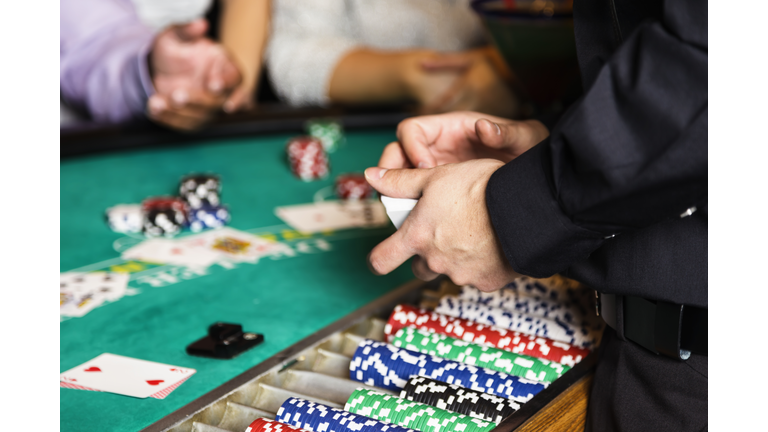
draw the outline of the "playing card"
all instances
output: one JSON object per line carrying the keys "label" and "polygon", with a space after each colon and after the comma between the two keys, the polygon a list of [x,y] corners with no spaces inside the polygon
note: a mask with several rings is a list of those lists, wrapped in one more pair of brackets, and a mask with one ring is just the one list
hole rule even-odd
{"label": "playing card", "polygon": [[192,246],[172,239],[156,238],[144,241],[122,253],[121,257],[126,260],[136,260],[154,263],[165,264],[171,264],[192,267],[207,267],[222,259],[222,255],[216,251]]}
{"label": "playing card", "polygon": [[385,208],[387,215],[398,230],[418,202],[419,200],[403,198],[393,198],[381,195],[381,201]]}
{"label": "playing card", "polygon": [[121,298],[126,292],[129,275],[117,273],[99,272],[87,273],[68,272],[60,274],[60,315],[71,317],[80,317],[107,301],[115,301]]}
{"label": "playing card", "polygon": [[227,227],[225,227],[176,240],[181,245],[192,250],[199,248],[219,254],[230,261],[255,263],[262,257],[289,247],[281,243],[270,241],[258,236]]}
{"label": "playing card", "polygon": [[384,208],[378,200],[372,199],[359,201],[344,201],[332,200],[315,203],[281,207],[275,209],[275,214],[297,231],[310,233],[326,230],[336,230],[360,227],[372,227],[385,225],[387,221]]}
{"label": "playing card", "polygon": [[181,367],[126,357],[113,354],[106,353],[61,374],[60,379],[63,387],[69,387],[115,393],[140,398],[145,398],[158,394],[169,393],[169,387],[178,387],[181,381],[185,380],[195,373],[195,369]]}

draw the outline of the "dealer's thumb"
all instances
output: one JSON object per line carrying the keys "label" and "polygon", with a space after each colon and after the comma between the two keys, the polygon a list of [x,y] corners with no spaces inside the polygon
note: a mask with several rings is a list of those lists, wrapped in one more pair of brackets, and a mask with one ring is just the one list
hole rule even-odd
{"label": "dealer's thumb", "polygon": [[365,170],[365,175],[366,179],[371,186],[381,194],[393,198],[404,198],[419,199],[428,178],[431,173],[431,169],[388,169],[377,167],[373,167]]}

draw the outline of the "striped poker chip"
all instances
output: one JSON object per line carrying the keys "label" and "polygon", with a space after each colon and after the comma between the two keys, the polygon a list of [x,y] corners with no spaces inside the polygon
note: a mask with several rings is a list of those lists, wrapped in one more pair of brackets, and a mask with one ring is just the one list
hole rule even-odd
{"label": "striped poker chip", "polygon": [[513,401],[486,393],[472,390],[456,385],[438,381],[423,376],[416,376],[410,378],[400,394],[400,398],[431,405],[438,408],[462,414],[483,420],[493,422],[497,424],[520,408],[520,404]]}
{"label": "striped poker chip", "polygon": [[411,377],[419,375],[458,385],[521,402],[526,402],[548,385],[534,381],[483,368],[473,366],[431,355],[396,347],[382,342],[365,339],[358,346],[350,364],[350,378],[368,385],[393,390],[401,390]]}
{"label": "striped poker chip", "polygon": [[439,408],[426,404],[416,402],[368,389],[358,388],[350,397],[345,406],[346,411],[367,416],[371,418],[391,423],[403,427],[417,430],[423,432],[450,432],[454,431],[473,432],[488,432],[495,427],[495,423]]}
{"label": "striped poker chip", "polygon": [[407,305],[397,305],[393,311],[385,327],[385,333],[390,341],[399,329],[408,326],[452,337],[466,341],[552,361],[566,365],[573,366],[589,354],[588,350],[565,343],[479,323],[422,309]]}
{"label": "striped poker chip", "polygon": [[540,382],[551,383],[571,368],[562,364],[521,354],[514,353],[496,348],[484,346],[411,327],[406,327],[398,330],[391,342],[394,346],[433,355],[471,365],[481,367]]}
{"label": "striped poker chip", "polygon": [[281,405],[276,415],[276,421],[298,428],[313,432],[419,432],[412,429],[406,428],[354,413],[338,409],[299,398],[289,398]]}
{"label": "striped poker chip", "polygon": [[277,432],[300,431],[305,431],[303,429],[273,420],[268,419],[264,418],[260,418],[253,421],[245,430],[245,432]]}
{"label": "striped poker chip", "polygon": [[600,333],[570,325],[557,319],[550,319],[532,316],[461,299],[456,296],[449,295],[442,297],[435,312],[466,319],[487,325],[500,327],[530,335],[547,338],[589,349],[593,348],[599,340]]}
{"label": "striped poker chip", "polygon": [[322,143],[318,138],[307,136],[293,137],[288,143],[286,149],[291,170],[295,176],[304,181],[311,181],[325,178],[329,173],[330,169],[327,155]]}

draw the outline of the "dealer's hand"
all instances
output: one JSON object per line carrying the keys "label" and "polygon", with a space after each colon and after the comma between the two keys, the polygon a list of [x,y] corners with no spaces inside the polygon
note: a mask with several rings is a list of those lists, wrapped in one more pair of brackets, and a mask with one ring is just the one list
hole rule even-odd
{"label": "dealer's hand", "polygon": [[485,202],[485,189],[490,176],[504,163],[491,159],[482,159],[455,164],[445,165],[430,169],[396,169],[368,168],[365,173],[368,182],[380,193],[390,197],[419,199],[418,203],[398,231],[374,248],[369,256],[369,265],[376,274],[388,274],[412,256],[417,256],[412,265],[414,274],[421,279],[430,280],[441,274],[447,274],[457,285],[472,285],[483,291],[492,291],[500,288],[519,276],[507,263],[490,221]]}
{"label": "dealer's hand", "polygon": [[516,121],[474,112],[464,111],[410,118],[403,121],[398,125],[397,133],[398,141],[386,146],[378,165],[385,168],[404,168],[413,167],[428,168],[451,163],[456,163],[481,158],[492,158],[506,163],[512,160],[546,138],[550,133],[541,122],[534,120]]}

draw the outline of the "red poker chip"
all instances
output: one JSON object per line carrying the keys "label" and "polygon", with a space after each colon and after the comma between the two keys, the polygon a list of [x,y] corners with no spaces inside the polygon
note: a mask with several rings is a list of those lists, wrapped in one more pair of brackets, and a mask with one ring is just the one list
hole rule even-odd
{"label": "red poker chip", "polygon": [[157,197],[151,197],[142,201],[142,210],[146,211],[151,210],[160,210],[171,209],[186,212],[187,208],[186,203],[181,198],[169,196],[159,196]]}
{"label": "red poker chip", "polygon": [[373,194],[373,189],[368,183],[363,174],[345,174],[337,177],[335,184],[336,195],[341,199],[348,200],[360,200],[369,198]]}
{"label": "red poker chip", "polygon": [[251,423],[247,429],[246,427],[246,432],[276,432],[299,431],[306,431],[300,428],[273,420],[268,419],[264,418],[258,418]]}
{"label": "red poker chip", "polygon": [[564,364],[569,366],[573,366],[589,354],[589,350],[546,338],[534,336],[496,327],[489,326],[471,321],[417,308],[409,305],[398,305],[393,311],[385,327],[385,333],[389,342],[399,329],[405,327],[412,327],[483,345],[494,347],[516,353],[523,354]]}
{"label": "red poker chip", "polygon": [[289,140],[286,149],[292,173],[299,178],[305,181],[317,180],[323,178],[329,174],[329,167],[328,158],[321,141],[315,137],[307,136],[298,136]]}

